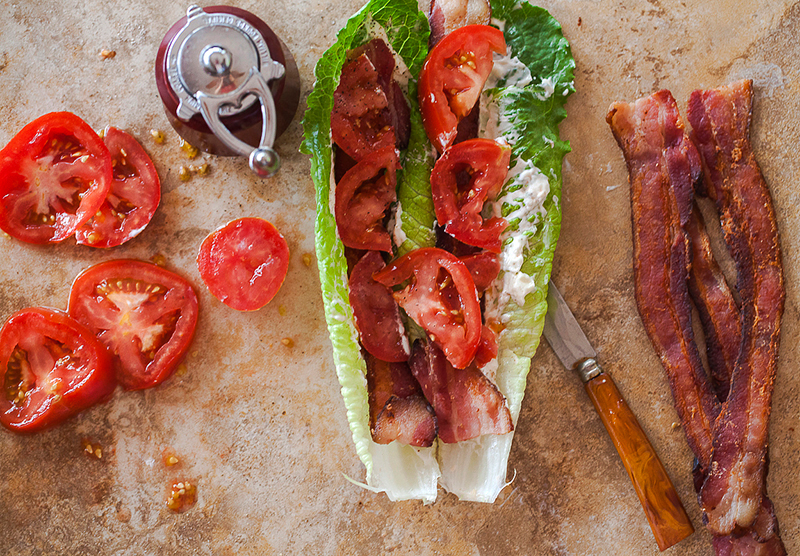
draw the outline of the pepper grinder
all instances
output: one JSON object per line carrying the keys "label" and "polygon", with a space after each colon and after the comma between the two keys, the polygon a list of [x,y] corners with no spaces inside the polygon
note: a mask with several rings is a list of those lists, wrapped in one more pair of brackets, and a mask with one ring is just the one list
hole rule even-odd
{"label": "pepper grinder", "polygon": [[294,58],[288,48],[263,21],[247,11],[227,6],[212,6],[204,9],[192,4],[188,9],[186,17],[179,20],[167,32],[158,50],[155,68],[156,83],[168,118],[178,134],[191,144],[206,152],[226,156],[246,156],[253,172],[260,177],[272,177],[280,168],[280,159],[273,147],[276,138],[284,132],[296,113],[300,97],[299,75]]}

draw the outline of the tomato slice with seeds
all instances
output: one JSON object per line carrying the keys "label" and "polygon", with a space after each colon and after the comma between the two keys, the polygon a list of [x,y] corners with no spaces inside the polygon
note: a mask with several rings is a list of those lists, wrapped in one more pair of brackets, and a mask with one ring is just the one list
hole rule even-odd
{"label": "tomato slice with seeds", "polygon": [[373,280],[390,287],[409,282],[404,288],[394,293],[395,299],[411,318],[428,333],[430,339],[440,347],[448,360],[456,368],[463,369],[474,359],[481,338],[482,328],[480,305],[476,288],[467,266],[453,255],[439,248],[424,248],[412,251],[390,263],[382,270],[373,275]]}
{"label": "tomato slice with seeds", "polygon": [[386,92],[380,85],[378,71],[366,53],[362,54],[344,65],[339,84],[334,93],[334,107],[331,114],[331,131],[333,141],[355,160],[360,160],[369,153],[384,147],[395,145],[395,133],[391,126],[391,121],[388,108],[389,102]]}
{"label": "tomato slice with seeds", "polygon": [[60,242],[69,237],[98,210],[109,192],[112,180],[111,158],[107,148],[92,128],[77,116],[67,112],[57,112],[42,116],[25,126],[0,153],[0,227],[11,236],[22,241],[39,244]]}
{"label": "tomato slice with seeds", "polygon": [[97,403],[108,399],[116,386],[110,355],[93,333],[62,311],[44,308],[29,308],[15,313],[5,324],[0,332],[0,370],[3,376],[3,393],[0,397],[0,423],[8,429],[18,432],[35,432],[57,424],[69,417]]}
{"label": "tomato slice with seeds", "polygon": [[159,204],[161,195],[160,180],[150,157],[134,137],[123,131],[110,126],[105,132],[103,140],[109,151],[112,159],[113,179],[108,195],[97,212],[82,226],[75,233],[77,243],[94,247],[105,248],[117,246],[135,237],[143,231],[152,218]]}
{"label": "tomato slice with seeds", "polygon": [[159,384],[171,376],[187,352],[195,331],[198,314],[198,301],[191,284],[173,272],[149,263],[132,260],[113,260],[96,265],[81,273],[72,285],[68,308],[69,314],[90,329],[110,350],[119,382],[128,390],[145,389]]}
{"label": "tomato slice with seeds", "polygon": [[399,167],[399,161],[396,149],[392,146],[388,146],[367,155],[348,171],[336,185],[335,194],[335,217],[338,231],[342,242],[345,246],[356,249],[392,252],[391,237],[383,224],[386,211],[396,199],[396,171]]}
{"label": "tomato slice with seeds", "polygon": [[210,234],[201,245],[197,259],[198,270],[209,291],[222,302],[238,311],[254,311],[266,305],[276,294],[283,283],[288,270],[289,248],[284,238],[270,222],[260,218],[242,218],[233,221]]}
{"label": "tomato slice with seeds", "polygon": [[510,147],[488,139],[472,139],[451,146],[437,161],[431,174],[431,189],[437,220],[447,233],[464,243],[499,253],[501,249],[500,235],[507,226],[507,220],[498,216],[485,219],[482,214],[485,202],[494,200],[504,184],[508,170],[511,152]]}
{"label": "tomato slice with seeds", "polygon": [[456,136],[459,121],[470,113],[477,102],[484,85],[493,67],[493,52],[505,54],[506,44],[502,31],[486,25],[470,25],[457,29],[446,36],[429,52],[420,74],[418,96],[425,129],[431,143],[442,153],[452,144]]}

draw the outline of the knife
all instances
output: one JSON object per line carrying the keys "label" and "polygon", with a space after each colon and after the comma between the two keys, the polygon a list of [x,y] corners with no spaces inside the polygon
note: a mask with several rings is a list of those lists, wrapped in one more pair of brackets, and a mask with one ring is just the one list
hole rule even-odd
{"label": "knife", "polygon": [[566,368],[577,372],[614,445],[631,480],[641,503],[660,550],[665,550],[690,535],[694,530],[671,481],[664,467],[637,420],[611,378],[598,365],[595,352],[566,303],[551,280],[547,295],[548,306],[543,333],[554,352]]}

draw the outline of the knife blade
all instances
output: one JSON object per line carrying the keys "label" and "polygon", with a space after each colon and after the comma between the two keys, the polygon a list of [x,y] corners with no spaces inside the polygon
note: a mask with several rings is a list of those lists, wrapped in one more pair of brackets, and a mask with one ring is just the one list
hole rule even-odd
{"label": "knife blade", "polygon": [[637,420],[609,375],[602,370],[596,360],[597,355],[565,301],[551,280],[547,298],[548,304],[543,333],[558,358],[566,368],[577,372],[617,451],[632,482],[660,550],[667,549],[690,535],[694,530],[677,493],[664,467]]}

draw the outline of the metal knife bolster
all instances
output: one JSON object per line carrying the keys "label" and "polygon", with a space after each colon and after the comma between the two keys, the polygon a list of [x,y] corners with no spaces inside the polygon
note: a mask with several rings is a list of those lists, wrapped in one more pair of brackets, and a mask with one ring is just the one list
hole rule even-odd
{"label": "metal knife bolster", "polygon": [[594,358],[586,358],[576,363],[573,369],[579,376],[584,385],[604,372],[597,362]]}

